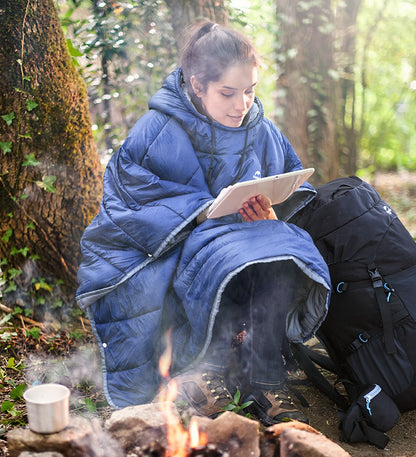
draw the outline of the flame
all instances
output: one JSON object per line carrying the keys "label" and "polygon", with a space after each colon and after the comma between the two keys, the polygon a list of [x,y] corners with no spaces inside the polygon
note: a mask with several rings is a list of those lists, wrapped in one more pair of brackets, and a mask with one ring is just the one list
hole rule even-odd
{"label": "flame", "polygon": [[166,387],[160,392],[159,397],[162,412],[165,414],[167,421],[167,437],[168,447],[166,451],[165,457],[187,457],[189,449],[205,446],[208,440],[206,435],[199,433],[197,421],[194,417],[191,419],[188,431],[183,427],[177,414],[175,414],[172,405],[177,395],[177,382],[169,377],[169,370],[171,363],[171,358],[172,348],[170,340],[170,332],[168,332],[166,338],[166,348],[159,361],[159,369],[161,376],[163,376],[167,382]]}
{"label": "flame", "polygon": [[189,436],[190,438],[189,443],[191,448],[195,448],[203,446],[206,446],[208,442],[208,438],[206,434],[202,433],[199,432],[197,421],[195,417],[192,417],[189,426]]}
{"label": "flame", "polygon": [[170,334],[171,336],[171,331],[169,330],[165,337],[166,343],[166,348],[163,353],[159,360],[159,371],[162,377],[166,379],[166,380],[169,379],[169,369],[171,364],[171,360],[172,348]]}

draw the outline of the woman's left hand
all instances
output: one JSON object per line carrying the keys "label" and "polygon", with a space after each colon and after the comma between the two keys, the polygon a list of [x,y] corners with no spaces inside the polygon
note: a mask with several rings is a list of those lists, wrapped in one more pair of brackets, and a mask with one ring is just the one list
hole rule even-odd
{"label": "woman's left hand", "polygon": [[252,221],[272,219],[277,219],[276,215],[271,205],[271,202],[269,198],[261,194],[251,198],[243,204],[239,211],[240,214],[246,222]]}

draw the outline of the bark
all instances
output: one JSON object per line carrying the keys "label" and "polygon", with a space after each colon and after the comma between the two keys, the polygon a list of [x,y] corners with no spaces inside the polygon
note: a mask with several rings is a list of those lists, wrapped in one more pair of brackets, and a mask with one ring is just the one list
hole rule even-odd
{"label": "bark", "polygon": [[359,125],[357,126],[355,86],[356,32],[357,16],[362,0],[351,0],[340,7],[336,19],[336,27],[339,45],[338,56],[337,58],[341,76],[339,88],[340,94],[337,98],[339,101],[338,111],[342,124],[339,134],[340,162],[345,174],[352,175],[356,173],[358,156],[358,149]]}
{"label": "bark", "polygon": [[[15,114],[9,126],[4,117],[0,119],[0,142],[11,144],[10,152],[1,151],[0,188],[0,254],[3,272],[15,268],[28,273],[29,258],[37,258],[36,267],[41,277],[64,280],[65,290],[72,295],[76,286],[76,275],[80,257],[79,243],[82,232],[97,212],[101,190],[101,168],[92,135],[85,84],[77,73],[70,57],[54,4],[52,0],[0,0],[0,67],[2,76],[0,80],[0,116]],[[56,176],[55,193],[47,191],[38,185],[47,176]],[[30,275],[26,279],[30,285]]]}
{"label": "bark", "polygon": [[193,24],[204,19],[208,19],[221,24],[227,24],[228,20],[228,12],[225,4],[225,0],[166,0],[166,3],[170,11],[172,24],[176,40],[177,49],[181,49],[185,36],[186,29]]}
{"label": "bark", "polygon": [[289,139],[305,166],[313,166],[317,170],[312,181],[316,184],[335,178],[338,174],[338,153],[336,137],[336,124],[335,83],[331,75],[334,68],[333,29],[332,31],[333,19],[330,0],[308,1],[276,0],[278,18],[280,23],[278,40],[280,48],[278,52],[278,66],[282,69],[277,83],[278,93],[277,101],[282,113],[277,120],[283,132]]}

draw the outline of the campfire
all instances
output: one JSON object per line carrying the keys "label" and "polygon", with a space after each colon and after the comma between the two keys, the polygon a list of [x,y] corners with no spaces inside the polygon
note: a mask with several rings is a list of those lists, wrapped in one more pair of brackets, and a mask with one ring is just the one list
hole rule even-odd
{"label": "campfire", "polygon": [[[58,433],[46,434],[36,433],[25,427],[15,428],[8,433],[7,440],[10,457],[19,457],[24,451],[37,452],[56,452],[65,457],[83,457],[87,456],[104,457],[254,457],[289,456],[330,455],[334,457],[350,457],[350,455],[337,445],[308,425],[294,421],[275,425],[263,431],[256,421],[230,411],[226,411],[213,420],[207,417],[193,416],[189,422],[189,426],[184,426],[175,404],[178,392],[177,383],[168,375],[171,364],[171,346],[167,343],[167,347],[159,362],[159,368],[166,385],[157,402],[142,405],[130,406],[113,412],[103,424],[97,419],[71,414],[68,426]],[[316,450],[325,450],[321,454]]]}
{"label": "campfire", "polygon": [[[190,421],[188,430],[186,430],[182,424],[180,419],[173,409],[174,402],[177,396],[177,385],[174,379],[170,379],[169,371],[171,364],[171,357],[172,349],[170,340],[170,336],[168,333],[166,340],[167,341],[166,348],[159,361],[159,372],[166,382],[166,388],[162,390],[159,396],[160,406],[167,420],[167,447],[162,454],[166,457],[195,457],[199,456],[210,457],[224,456],[225,457],[226,453],[220,452],[216,446],[208,443],[208,436],[204,433],[200,433],[196,417],[192,417]],[[155,452],[151,454],[155,457]]]}

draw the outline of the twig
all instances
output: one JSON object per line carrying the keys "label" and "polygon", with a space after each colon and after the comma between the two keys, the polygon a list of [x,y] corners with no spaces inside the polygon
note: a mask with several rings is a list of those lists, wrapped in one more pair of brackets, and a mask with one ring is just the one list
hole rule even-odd
{"label": "twig", "polygon": [[[16,316],[20,318],[22,322],[23,327],[25,327],[23,321],[32,325],[34,325],[43,329],[44,328],[44,324],[41,323],[22,315],[23,314],[16,314]],[[13,314],[13,310],[5,305],[0,303],[0,310],[7,313]]]}

